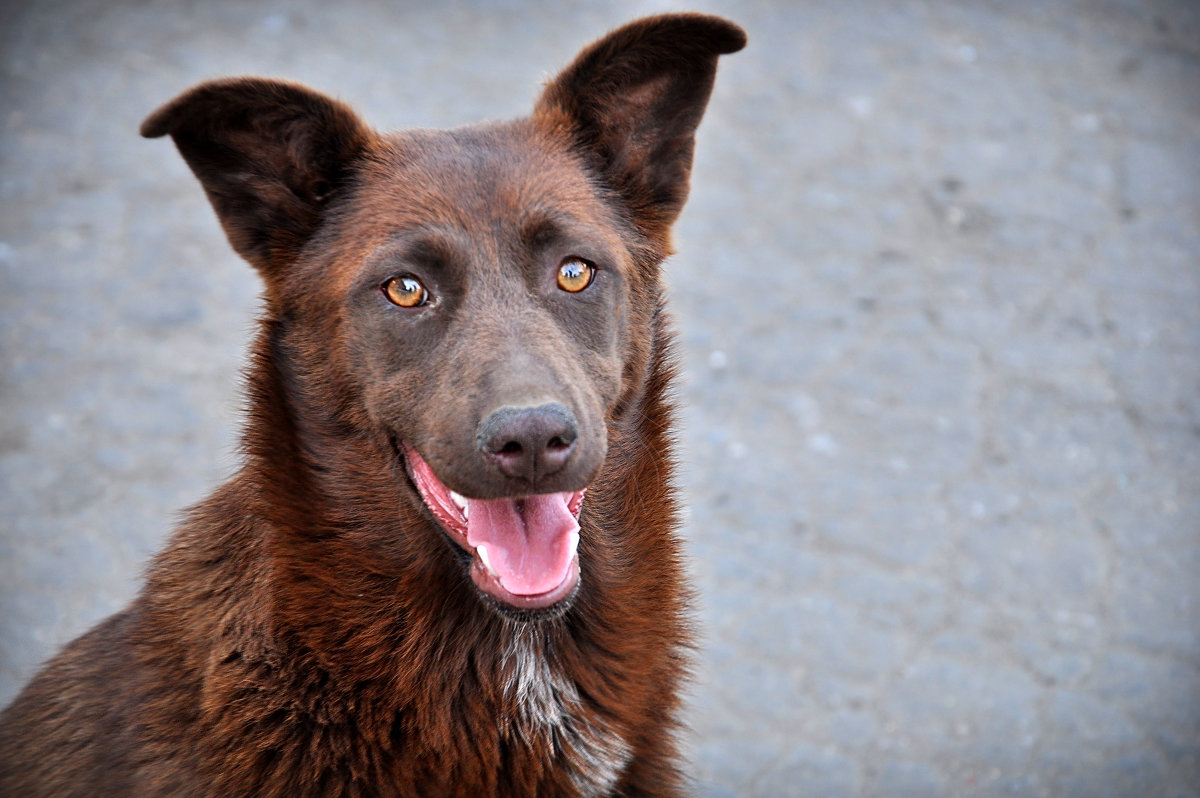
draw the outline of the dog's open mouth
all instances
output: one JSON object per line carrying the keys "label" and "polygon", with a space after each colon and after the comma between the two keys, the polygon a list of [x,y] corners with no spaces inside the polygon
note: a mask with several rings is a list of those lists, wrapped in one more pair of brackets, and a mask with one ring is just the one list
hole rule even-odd
{"label": "dog's open mouth", "polygon": [[422,457],[409,446],[404,451],[412,478],[425,504],[453,541],[473,556],[470,577],[483,593],[504,604],[519,610],[536,610],[552,607],[573,595],[579,579],[577,550],[580,537],[578,520],[586,490],[486,500],[466,498],[449,490],[438,478]]}

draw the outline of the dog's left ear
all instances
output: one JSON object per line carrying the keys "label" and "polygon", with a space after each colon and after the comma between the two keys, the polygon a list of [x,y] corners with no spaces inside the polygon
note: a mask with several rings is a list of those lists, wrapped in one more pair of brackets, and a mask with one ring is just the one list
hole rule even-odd
{"label": "dog's left ear", "polygon": [[152,138],[169,134],[201,183],[234,249],[268,277],[291,262],[319,225],[324,207],[345,181],[355,159],[365,150],[372,132],[346,105],[298,84],[255,78],[236,78],[202,83],[154,112],[141,126],[141,135]]}
{"label": "dog's left ear", "polygon": [[712,91],[718,57],[744,48],[747,36],[741,28],[722,18],[699,14],[669,14],[637,20],[609,34],[582,51],[572,64],[547,86],[534,111],[535,120],[559,129],[565,127],[589,162],[630,204],[636,221],[647,235],[664,238],[687,198],[694,146],[694,135]]}

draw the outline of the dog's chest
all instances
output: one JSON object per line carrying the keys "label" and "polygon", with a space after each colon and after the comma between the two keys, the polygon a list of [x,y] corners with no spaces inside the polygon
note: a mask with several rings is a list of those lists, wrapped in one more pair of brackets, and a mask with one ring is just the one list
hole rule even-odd
{"label": "dog's chest", "polygon": [[632,749],[619,733],[605,724],[584,705],[576,686],[549,657],[545,648],[530,636],[518,635],[508,653],[504,665],[504,687],[515,708],[515,715],[507,720],[508,733],[553,758],[555,766],[564,769],[580,796],[602,796],[611,794],[630,760]]}

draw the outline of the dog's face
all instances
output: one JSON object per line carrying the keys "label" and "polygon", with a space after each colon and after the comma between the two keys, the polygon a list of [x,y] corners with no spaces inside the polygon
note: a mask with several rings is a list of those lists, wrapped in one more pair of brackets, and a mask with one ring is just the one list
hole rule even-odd
{"label": "dog's face", "polygon": [[564,607],[579,583],[578,520],[588,488],[607,462],[607,425],[637,398],[646,375],[651,322],[658,296],[657,265],[669,250],[669,230],[686,196],[694,133],[710,92],[718,54],[740,50],[745,36],[733,25],[711,17],[680,14],[635,22],[591,46],[547,88],[532,117],[511,123],[381,136],[366,128],[348,108],[301,87],[254,79],[203,84],[155,113],[142,128],[145,135],[171,134],[206,190],[235,248],[261,270],[278,335],[272,350],[299,405],[319,395],[322,406],[344,428],[386,440],[412,482],[398,491],[421,501],[464,560],[472,582],[498,605],[523,613]]}
{"label": "dog's face", "polygon": [[[600,193],[578,159],[528,123],[449,132],[400,135],[381,144],[380,154],[361,174],[331,235],[356,244],[360,254],[342,262],[342,339],[373,425],[397,431],[450,489],[468,498],[488,499],[585,489],[605,457],[605,422],[622,394],[633,317],[641,315],[635,290],[645,281],[626,242],[639,240],[638,233]],[[523,451],[499,454],[507,443]],[[494,415],[508,408],[509,421]]]}
{"label": "dog's face", "polygon": [[606,459],[606,425],[622,396],[637,390],[639,352],[628,343],[649,318],[641,286],[647,276],[628,245],[641,237],[566,146],[527,122],[479,129],[399,135],[381,140],[314,247],[307,247],[295,270],[300,285],[328,284],[331,300],[316,306],[303,295],[290,313],[299,328],[321,332],[306,348],[316,352],[327,341],[323,374],[352,387],[370,428],[390,436],[425,504],[455,544],[473,556],[469,572],[476,585],[503,606],[536,609],[563,603],[578,583],[578,518],[586,490]]}

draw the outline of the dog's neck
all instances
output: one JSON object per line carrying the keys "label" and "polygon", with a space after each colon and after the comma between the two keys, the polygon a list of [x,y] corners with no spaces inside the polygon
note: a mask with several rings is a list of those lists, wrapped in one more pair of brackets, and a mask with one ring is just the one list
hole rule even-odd
{"label": "dog's neck", "polygon": [[[245,458],[245,477],[257,487],[260,499],[253,511],[274,525],[298,534],[326,535],[364,521],[357,515],[380,510],[364,499],[373,496],[369,488],[386,486],[395,476],[395,460],[366,430],[352,427],[328,409],[337,402],[323,395],[316,401],[309,398],[312,390],[293,361],[286,323],[267,318],[252,349],[247,374],[247,415],[241,443]],[[394,490],[378,499],[395,506]]]}

